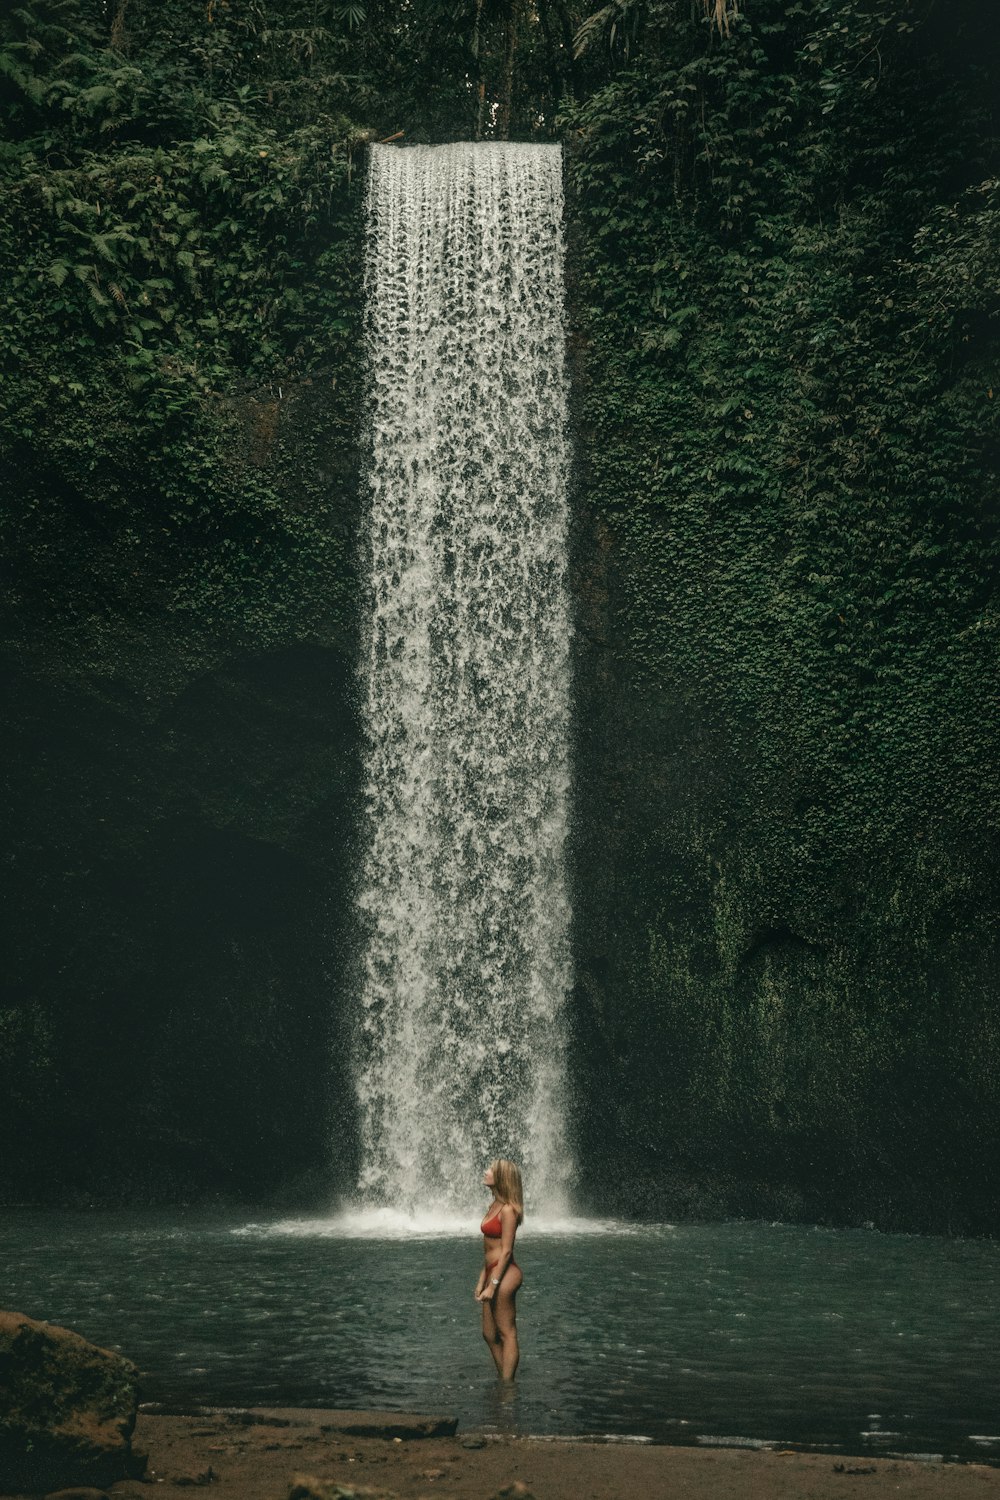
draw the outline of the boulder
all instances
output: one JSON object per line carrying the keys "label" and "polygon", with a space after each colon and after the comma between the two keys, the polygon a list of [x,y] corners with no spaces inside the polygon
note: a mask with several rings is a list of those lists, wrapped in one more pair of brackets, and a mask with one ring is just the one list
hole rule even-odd
{"label": "boulder", "polygon": [[138,1405],[137,1367],[120,1355],[95,1346],[74,1332],[11,1312],[0,1312],[0,1490],[42,1492],[83,1485],[104,1487],[136,1471],[130,1443]]}
{"label": "boulder", "polygon": [[334,1431],[350,1436],[379,1438],[396,1441],[455,1436],[459,1419],[452,1417],[436,1417],[399,1415],[361,1414],[347,1418],[341,1417],[334,1423],[323,1425],[322,1431]]}
{"label": "boulder", "polygon": [[345,1484],[334,1481],[324,1481],[310,1475],[295,1474],[289,1490],[288,1500],[400,1500],[396,1492],[380,1488],[361,1485]]}
{"label": "boulder", "polygon": [[84,1487],[75,1486],[67,1489],[61,1489],[46,1496],[44,1500],[112,1500],[107,1491],[88,1486]]}

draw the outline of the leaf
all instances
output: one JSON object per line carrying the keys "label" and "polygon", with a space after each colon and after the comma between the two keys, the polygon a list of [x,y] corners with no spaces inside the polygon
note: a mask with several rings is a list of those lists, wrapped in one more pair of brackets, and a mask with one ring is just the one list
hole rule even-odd
{"label": "leaf", "polygon": [[614,13],[615,5],[606,5],[585,19],[578,28],[573,38],[574,57],[578,59],[583,56],[597,36]]}
{"label": "leaf", "polygon": [[116,257],[109,241],[109,236],[102,234],[95,234],[90,237],[90,242],[99,255],[103,258],[113,263],[116,261]]}
{"label": "leaf", "polygon": [[96,85],[88,89],[82,91],[77,95],[78,102],[86,105],[89,109],[94,110],[98,106],[113,100],[119,104],[118,95],[112,87],[105,85]]}
{"label": "leaf", "polygon": [[367,12],[364,6],[354,3],[338,5],[334,10],[334,16],[338,21],[346,22],[349,30],[359,29],[367,19]]}

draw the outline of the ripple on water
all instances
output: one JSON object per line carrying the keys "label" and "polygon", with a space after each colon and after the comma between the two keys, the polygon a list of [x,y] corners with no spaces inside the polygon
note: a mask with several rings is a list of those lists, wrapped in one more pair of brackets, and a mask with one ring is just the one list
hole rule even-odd
{"label": "ripple on water", "polygon": [[[989,1244],[758,1225],[621,1226],[608,1221],[527,1222],[517,1246],[526,1281],[517,1306],[524,1362],[513,1400],[501,1406],[479,1333],[473,1291],[482,1253],[474,1220],[412,1222],[387,1214],[248,1221],[224,1216],[9,1214],[0,1223],[0,1246],[11,1305],[128,1352],[144,1370],[147,1398],[208,1404],[439,1407],[479,1431],[493,1424],[519,1433],[649,1435],[660,1441],[778,1442],[850,1452],[940,1454],[1000,1462],[993,1395],[1000,1380],[1000,1304],[994,1246]],[[899,1338],[888,1289],[907,1287],[906,1338]]]}

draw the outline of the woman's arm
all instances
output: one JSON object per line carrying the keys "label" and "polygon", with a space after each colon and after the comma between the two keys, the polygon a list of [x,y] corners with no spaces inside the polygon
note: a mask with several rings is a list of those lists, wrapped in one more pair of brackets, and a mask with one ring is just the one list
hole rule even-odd
{"label": "woman's arm", "polygon": [[483,1294],[484,1300],[491,1299],[498,1287],[494,1283],[499,1283],[512,1259],[517,1223],[517,1212],[509,1205],[503,1205],[500,1211],[501,1223],[501,1248],[498,1261],[491,1269]]}

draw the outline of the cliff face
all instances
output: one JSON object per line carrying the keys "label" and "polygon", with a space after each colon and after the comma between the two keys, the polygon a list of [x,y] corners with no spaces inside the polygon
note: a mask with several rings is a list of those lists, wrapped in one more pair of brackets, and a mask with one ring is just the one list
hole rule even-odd
{"label": "cliff face", "polygon": [[[239,566],[227,577],[225,531],[203,547],[141,560],[161,574],[142,596],[141,612],[104,610],[89,653],[39,631],[16,642],[9,675],[11,832],[6,907],[10,924],[4,1032],[13,1086],[4,1099],[4,1136],[24,1142],[21,1152],[5,1153],[3,1191],[14,1198],[153,1202],[216,1193],[244,1199],[327,1197],[354,1176],[353,1111],[350,1078],[350,921],[359,763],[355,697],[356,412],[348,422],[329,382],[298,386],[268,405],[264,442],[257,400],[238,400],[223,417],[221,474],[244,496],[248,474],[272,487],[283,508],[267,507],[288,584]],[[209,603],[180,611],[183,590],[226,590],[249,600],[260,618],[223,626]],[[297,621],[296,571],[318,568],[314,553],[326,554],[331,573],[311,580],[323,606]],[[75,606],[71,581],[58,596],[64,610]],[[309,496],[315,532],[299,524]],[[84,535],[77,555],[86,566],[93,544]]]}
{"label": "cliff face", "polygon": [[[980,707],[996,683],[996,401],[997,277],[967,282],[997,224],[987,129],[963,163],[960,143],[982,106],[982,75],[942,42],[938,55],[908,43],[869,89],[859,55],[842,74],[836,37],[814,37],[828,73],[821,78],[800,53],[789,72],[773,71],[775,38],[763,30],[668,77],[634,72],[574,111],[569,164],[577,432],[578,774],[577,868],[579,1127],[590,1203],[618,1192],[622,1207],[657,1215],[749,1213],[958,1229],[992,1226],[987,1164],[996,1147],[995,996],[997,965],[996,738]],[[678,78],[713,99],[716,117],[692,121]],[[664,110],[680,122],[665,142]]]}
{"label": "cliff face", "polygon": [[[989,1162],[996,1140],[994,873],[988,844],[957,822],[946,832],[888,838],[878,822],[858,826],[850,843],[811,841],[807,814],[791,789],[810,774],[791,750],[786,780],[774,776],[765,751],[785,747],[794,727],[787,710],[761,720],[737,719],[726,700],[692,680],[688,697],[671,688],[631,683],[616,660],[614,631],[583,637],[578,675],[576,870],[575,1104],[583,1200],[596,1211],[670,1218],[746,1215],[960,1232],[993,1229]],[[621,564],[605,537],[605,568],[614,588]],[[590,577],[580,615],[586,623],[595,585]]]}
{"label": "cliff face", "polygon": [[[689,21],[647,31],[639,54],[582,62],[576,104],[565,107],[575,440],[573,569],[576,720],[574,1102],[581,1200],[601,1210],[659,1216],[747,1213],[959,1230],[996,1227],[987,1169],[998,1144],[996,745],[988,704],[996,694],[997,222],[987,38],[960,17],[949,33],[883,37],[876,77],[859,0],[850,35],[765,0],[722,41]],[[7,1198],[169,1200],[193,1194],[326,1201],[352,1179],[356,1148],[349,1078],[360,744],[354,701],[359,624],[361,208],[358,165],[339,122],[236,118],[220,133],[190,139],[146,103],[135,126],[82,116],[75,158],[42,170],[30,145],[9,179],[0,226],[14,309],[0,342],[17,375],[2,399],[9,549],[2,650],[9,701],[6,994],[0,1012],[7,1076],[0,1189]],[[22,134],[57,128],[35,101],[17,119]]]}

